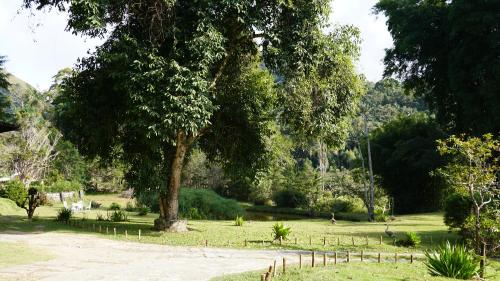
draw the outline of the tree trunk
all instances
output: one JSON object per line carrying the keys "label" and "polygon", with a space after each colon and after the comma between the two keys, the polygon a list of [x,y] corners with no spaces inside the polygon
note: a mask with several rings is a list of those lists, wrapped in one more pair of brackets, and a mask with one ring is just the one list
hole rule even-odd
{"label": "tree trunk", "polygon": [[155,222],[154,228],[157,230],[176,230],[180,231],[184,229],[172,229],[179,221],[179,198],[181,179],[181,175],[184,161],[188,147],[188,143],[184,132],[180,131],[177,135],[176,149],[175,154],[171,160],[169,181],[167,194],[159,194],[159,201],[160,217]]}
{"label": "tree trunk", "polygon": [[374,211],[374,181],[372,164],[371,151],[367,121],[367,117],[365,115],[365,134],[367,142],[368,165],[369,170],[370,182],[369,202],[370,204],[368,211],[369,218],[370,222],[375,220]]}

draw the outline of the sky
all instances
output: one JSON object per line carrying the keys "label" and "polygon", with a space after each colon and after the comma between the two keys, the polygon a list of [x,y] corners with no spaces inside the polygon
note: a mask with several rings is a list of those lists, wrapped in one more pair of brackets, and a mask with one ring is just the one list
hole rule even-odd
{"label": "sky", "polygon": [[[67,16],[54,10],[50,11],[33,11],[21,9],[22,0],[0,0],[0,55],[7,56],[6,70],[40,90],[45,90],[49,88],[52,82],[52,77],[62,68],[75,66],[78,58],[84,57],[97,46],[101,44],[104,40],[74,35],[66,30]],[[332,24],[349,24],[357,26],[360,30],[363,41],[360,60],[357,65],[358,71],[363,74],[371,81],[378,81],[382,76],[384,67],[382,62],[386,48],[392,47],[392,39],[385,24],[385,18],[373,14],[371,9],[378,0],[335,0],[332,5],[333,13],[330,20]]]}

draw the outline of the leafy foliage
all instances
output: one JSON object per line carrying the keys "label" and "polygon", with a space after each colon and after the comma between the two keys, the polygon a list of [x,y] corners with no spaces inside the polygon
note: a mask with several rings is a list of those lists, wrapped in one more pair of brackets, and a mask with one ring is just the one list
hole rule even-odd
{"label": "leafy foliage", "polygon": [[406,232],[404,238],[398,239],[397,244],[398,246],[409,247],[414,247],[418,246],[421,242],[421,238],[417,233],[413,232]]}
{"label": "leafy foliage", "polygon": [[497,12],[500,7],[498,1],[438,0],[410,0],[406,1],[394,0],[380,0],[374,9],[378,12],[385,14],[388,19],[387,24],[394,41],[394,47],[387,50],[385,59],[386,75],[396,75],[403,79],[407,89],[414,89],[417,94],[424,96],[431,109],[437,111],[437,121],[447,128],[459,133],[471,133],[475,135],[500,131],[500,121],[498,113],[500,109],[500,96],[496,93],[500,92],[500,72],[498,68],[500,64],[500,51],[496,46],[500,32],[499,26],[500,16]]}
{"label": "leafy foliage", "polygon": [[458,245],[452,245],[448,242],[434,251],[424,252],[427,259],[425,262],[430,274],[436,276],[442,276],[459,279],[463,279],[465,280],[473,278],[477,273],[479,269],[479,260],[474,254],[469,252],[464,246]]}
{"label": "leafy foliage", "polygon": [[446,198],[444,205],[444,220],[445,224],[453,228],[458,228],[462,227],[471,213],[472,203],[468,196],[462,193],[453,193]]}
{"label": "leafy foliage", "polygon": [[121,210],[113,210],[113,213],[112,211],[110,215],[108,212],[108,220],[114,222],[121,222],[126,221],[128,220],[128,216],[127,216],[126,212],[125,212]]}
{"label": "leafy foliage", "polygon": [[291,232],[291,227],[287,227],[282,223],[278,223],[277,221],[277,223],[273,225],[273,231],[274,239],[276,240],[280,238],[280,237],[284,240],[286,240],[288,236]]}
{"label": "leafy foliage", "polygon": [[[356,98],[360,92],[353,62],[357,56],[359,41],[354,27],[335,28],[328,36],[324,34],[329,12],[329,0],[312,1],[174,1],[152,0],[145,4],[131,0],[117,1],[24,0],[25,6],[40,9],[50,6],[69,12],[68,28],[76,33],[94,36],[109,34],[108,40],[89,57],[82,59],[74,73],[62,83],[62,93],[56,98],[58,126],[71,141],[75,142],[85,155],[100,156],[103,161],[119,157],[125,161],[129,170],[127,179],[139,192],[154,194],[162,199],[161,219],[168,221],[177,220],[177,202],[181,180],[180,171],[186,152],[198,142],[210,160],[219,161],[230,176],[252,183],[258,171],[266,170],[268,163],[266,142],[273,132],[269,126],[278,119],[278,113],[287,109],[299,109],[296,102],[305,99],[308,111],[307,119],[316,124],[296,122],[303,112],[282,114],[293,128],[306,127],[301,133],[313,132],[330,142],[341,143],[349,125],[345,118],[354,112]],[[282,103],[277,103],[277,88],[280,88]]]}
{"label": "leafy foliage", "polygon": [[236,216],[235,221],[235,226],[243,226],[244,222],[244,220],[243,216]]}
{"label": "leafy foliage", "polygon": [[467,199],[471,204],[470,215],[462,226],[462,233],[467,240],[471,243],[478,254],[482,253],[482,247],[483,243],[488,243],[488,248],[493,254],[500,249],[500,232],[498,231],[500,224],[499,208],[500,204],[499,199],[500,192],[498,175],[500,170],[500,140],[495,138],[490,133],[480,137],[450,136],[452,137],[438,142],[438,149],[441,155],[451,158],[445,167],[437,170],[437,173],[445,177],[450,187],[462,194],[467,194]]}
{"label": "leafy foliage", "polygon": [[7,182],[4,187],[0,194],[2,197],[7,198],[11,200],[16,203],[16,205],[20,207],[24,206],[27,198],[28,194],[27,190],[24,184],[19,180],[14,180]]}
{"label": "leafy foliage", "polygon": [[120,210],[121,208],[121,207],[118,203],[114,202],[112,203],[111,203],[108,209],[111,210]]}
{"label": "leafy foliage", "polygon": [[71,209],[63,208],[61,208],[58,212],[56,217],[56,221],[58,221],[68,223],[69,221],[72,217],[73,213]]}
{"label": "leafy foliage", "polygon": [[380,176],[381,184],[388,194],[395,198],[395,211],[399,213],[408,213],[432,211],[440,208],[445,185],[439,177],[431,177],[430,172],[443,165],[443,161],[436,150],[436,141],[445,135],[432,120],[421,115],[414,115],[400,118],[390,122],[375,130],[371,136],[373,160],[375,164],[373,168],[375,173]]}

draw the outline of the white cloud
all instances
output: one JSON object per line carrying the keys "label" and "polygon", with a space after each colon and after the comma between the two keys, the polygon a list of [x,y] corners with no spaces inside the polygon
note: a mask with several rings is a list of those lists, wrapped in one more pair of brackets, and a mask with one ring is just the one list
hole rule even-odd
{"label": "white cloud", "polygon": [[[60,69],[73,66],[79,57],[85,57],[88,50],[92,50],[96,45],[101,44],[103,40],[76,36],[65,30],[66,26],[67,16],[54,10],[50,11],[31,11],[21,9],[22,0],[0,0],[0,55],[5,55],[9,58],[5,69],[39,89],[47,89],[50,85],[53,77]],[[358,67],[359,71],[366,75],[368,79],[374,81],[380,79],[383,71],[383,65],[381,61],[384,55],[384,48],[391,47],[392,41],[386,27],[384,18],[376,19],[375,15],[371,14],[371,7],[378,1],[374,0],[337,0],[332,4],[333,10],[332,23],[351,24],[358,26],[362,33],[363,42],[362,47],[362,53]]]}

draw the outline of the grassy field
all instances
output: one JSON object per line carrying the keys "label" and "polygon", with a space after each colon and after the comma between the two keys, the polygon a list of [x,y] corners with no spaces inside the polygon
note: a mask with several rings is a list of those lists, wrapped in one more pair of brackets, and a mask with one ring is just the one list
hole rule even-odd
{"label": "grassy field", "polygon": [[[412,264],[406,263],[395,264],[393,263],[384,263],[380,264],[374,263],[344,263],[333,266],[321,267],[311,268],[310,265],[299,270],[297,266],[289,266],[285,275],[281,273],[282,268],[278,267],[278,275],[272,280],[277,281],[328,281],[341,280],[372,281],[399,281],[403,280],[414,281],[445,281],[454,279],[430,276],[422,262],[416,262]],[[251,281],[260,280],[260,275],[266,271],[262,270],[263,271],[249,272],[241,274],[224,276],[212,279],[211,281]],[[488,267],[486,273],[487,280],[499,280],[500,276],[497,274],[499,269],[500,263],[496,262],[495,264]]]}
{"label": "grassy field", "polygon": [[40,261],[44,261],[50,259],[51,257],[50,255],[36,248],[30,247],[24,244],[16,243],[0,242],[0,253],[9,253],[7,254],[0,254],[0,268],[10,266],[22,264],[27,264]]}
{"label": "grassy field", "polygon": [[[75,214],[75,220],[84,225],[83,229],[53,221],[62,204],[37,208],[35,221],[28,221],[23,213],[4,214],[0,219],[0,231],[44,231],[85,232],[92,233],[112,239],[133,240],[138,241],[138,233],[140,228],[142,234],[141,242],[175,245],[202,246],[208,240],[208,246],[219,247],[246,248],[261,248],[328,251],[357,250],[388,252],[419,252],[448,239],[453,241],[458,238],[452,233],[448,233],[447,227],[442,223],[442,215],[438,213],[431,214],[413,215],[398,217],[396,221],[390,222],[390,229],[398,235],[402,235],[407,231],[414,231],[422,236],[422,245],[414,249],[393,246],[393,240],[384,234],[385,223],[352,222],[340,221],[334,226],[327,219],[299,219],[284,222],[293,229],[290,238],[281,245],[272,239],[272,226],[275,222],[265,221],[248,221],[241,227],[234,226],[234,221],[213,221],[195,220],[189,221],[188,227],[191,231],[187,233],[159,233],[151,230],[153,220],[157,218],[157,214],[149,214],[145,216],[138,216],[133,212],[128,212],[128,222],[115,223],[106,221],[96,221],[97,213],[106,217],[106,207],[113,202],[117,202],[124,208],[128,200],[114,195],[87,195],[86,200],[96,201],[103,204],[103,208]],[[112,235],[114,227],[117,231],[117,236]],[[379,246],[379,240],[382,235],[383,243]],[[100,225],[102,233],[97,233]],[[124,237],[126,229],[129,237]],[[104,231],[108,227],[108,234]],[[247,239],[247,246],[243,243]],[[326,246],[323,245],[326,237]]]}

